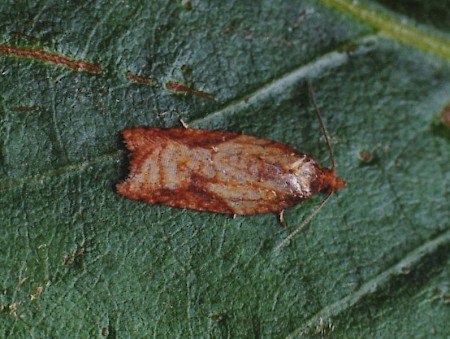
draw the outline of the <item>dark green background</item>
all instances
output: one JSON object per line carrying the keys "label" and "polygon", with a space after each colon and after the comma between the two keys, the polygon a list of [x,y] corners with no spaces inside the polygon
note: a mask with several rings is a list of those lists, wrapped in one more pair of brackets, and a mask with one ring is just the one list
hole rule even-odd
{"label": "dark green background", "polygon": [[[437,117],[450,100],[450,60],[386,38],[372,27],[318,1],[237,1],[223,2],[193,1],[190,11],[179,1],[82,1],[76,2],[38,1],[31,5],[9,2],[0,4],[0,44],[39,49],[102,66],[103,73],[79,72],[50,63],[0,54],[0,333],[3,337],[102,337],[102,331],[110,337],[278,337],[308,335],[347,337],[449,337],[450,307],[450,208],[450,136]],[[287,211],[288,229],[281,229],[273,215],[231,218],[227,216],[149,205],[127,200],[115,194],[114,185],[125,175],[126,156],[118,134],[121,129],[138,125],[179,126],[179,118],[198,128],[214,128],[250,134],[287,143],[328,165],[328,152],[307,95],[306,83],[311,80],[333,144],[340,175],[349,183],[346,189],[338,192],[307,228],[279,253],[272,250],[323,199],[320,195]],[[384,7],[373,7],[401,23],[407,16],[410,27],[419,25],[429,37],[436,33],[450,41],[446,16],[434,16],[442,4],[436,0],[412,13],[383,0]],[[215,102],[193,95],[174,94],[163,86],[168,80],[183,83],[216,96]],[[153,78],[152,87],[127,80],[127,73]],[[369,163],[361,160],[359,153],[367,149],[374,157]],[[32,300],[38,287],[43,292]]]}

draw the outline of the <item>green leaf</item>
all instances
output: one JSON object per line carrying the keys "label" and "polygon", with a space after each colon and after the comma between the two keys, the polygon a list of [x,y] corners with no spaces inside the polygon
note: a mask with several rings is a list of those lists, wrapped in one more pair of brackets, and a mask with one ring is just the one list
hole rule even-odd
{"label": "green leaf", "polygon": [[[386,2],[340,0],[271,2],[137,1],[64,2],[47,0],[30,3],[3,3],[0,7],[0,207],[0,336],[9,337],[278,337],[310,335],[337,337],[449,337],[450,259],[450,143],[448,127],[440,116],[450,100],[449,31],[447,1],[415,2],[415,10]],[[230,218],[224,215],[148,205],[119,197],[113,187],[126,173],[126,154],[118,131],[135,125],[178,127],[180,117],[192,127],[228,130],[286,142],[327,165],[330,159],[307,93],[307,82],[311,81],[334,148],[339,174],[348,184],[288,246],[275,253],[273,249],[322,201],[320,195],[285,212],[288,228],[281,229],[273,215]],[[182,93],[166,88],[170,81],[216,96],[214,101],[194,93]]]}

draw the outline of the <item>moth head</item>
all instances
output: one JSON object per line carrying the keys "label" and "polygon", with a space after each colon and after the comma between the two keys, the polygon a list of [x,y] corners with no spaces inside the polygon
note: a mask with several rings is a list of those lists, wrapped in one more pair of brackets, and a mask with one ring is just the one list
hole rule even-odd
{"label": "moth head", "polygon": [[335,175],[337,174],[333,173],[333,177],[331,178],[330,179],[330,190],[333,191],[340,190],[344,188],[345,188],[346,184],[345,180]]}
{"label": "moth head", "polygon": [[337,176],[334,169],[322,168],[318,168],[318,176],[316,180],[317,189],[316,187],[315,191],[318,192],[326,193],[329,192],[333,192],[345,188],[346,184],[345,180]]}

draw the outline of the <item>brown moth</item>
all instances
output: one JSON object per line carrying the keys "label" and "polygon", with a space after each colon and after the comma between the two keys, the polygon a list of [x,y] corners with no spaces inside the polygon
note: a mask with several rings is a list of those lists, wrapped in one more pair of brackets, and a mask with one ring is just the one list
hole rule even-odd
{"label": "brown moth", "polygon": [[127,180],[117,184],[117,192],[130,199],[143,201],[150,204],[161,204],[181,208],[236,215],[250,215],[275,212],[282,214],[284,210],[317,193],[328,193],[322,202],[304,221],[299,227],[276,247],[281,247],[305,226],[328,200],[332,193],[345,187],[345,181],[336,175],[334,158],[328,137],[314,97],[314,93],[310,90],[311,97],[327,143],[332,164],[331,169],[325,168],[312,158],[287,145],[278,142],[230,132],[177,128],[140,127],[123,130],[122,134],[128,149],[131,153],[129,176]]}

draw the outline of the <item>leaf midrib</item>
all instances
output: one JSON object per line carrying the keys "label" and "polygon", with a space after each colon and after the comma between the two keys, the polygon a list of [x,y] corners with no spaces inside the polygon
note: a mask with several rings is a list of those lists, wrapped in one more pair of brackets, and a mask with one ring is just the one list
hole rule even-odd
{"label": "leaf midrib", "polygon": [[364,23],[375,28],[388,37],[393,40],[402,42],[411,46],[428,52],[434,55],[445,59],[450,60],[450,41],[441,37],[436,36],[422,30],[414,26],[408,22],[400,22],[399,17],[386,10],[382,13],[374,9],[364,5],[359,2],[350,0],[321,0],[322,3],[330,7],[336,8],[345,13],[355,17]]}

